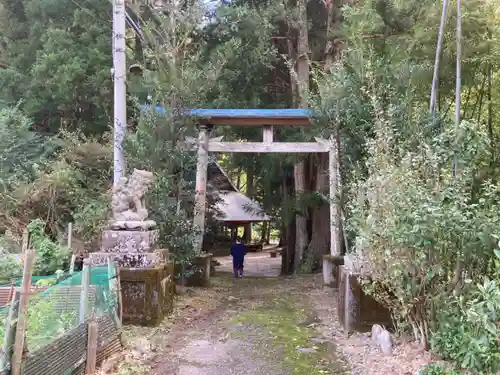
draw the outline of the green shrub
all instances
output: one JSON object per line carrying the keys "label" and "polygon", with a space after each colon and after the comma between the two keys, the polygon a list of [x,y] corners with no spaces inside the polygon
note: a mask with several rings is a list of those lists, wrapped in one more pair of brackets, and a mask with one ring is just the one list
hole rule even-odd
{"label": "green shrub", "polygon": [[0,260],[0,284],[10,284],[11,280],[21,278],[23,270],[23,265],[21,259],[20,254],[3,254]]}
{"label": "green shrub", "polygon": [[465,295],[458,297],[452,297],[446,304],[446,309],[442,309],[439,314],[439,324],[438,329],[433,335],[431,342],[433,350],[445,359],[450,360],[459,368],[468,369],[480,374],[497,374],[500,370],[500,251],[496,250],[495,267],[492,280],[485,275],[483,283],[477,284]]}
{"label": "green shrub", "polygon": [[56,270],[65,269],[69,262],[71,251],[68,247],[57,244],[45,235],[45,222],[39,219],[35,219],[28,225],[28,229],[30,236],[30,242],[36,251],[34,275],[41,276],[56,274]]}
{"label": "green shrub", "polygon": [[426,366],[424,370],[421,371],[419,375],[461,375],[458,372],[444,368],[440,365],[435,364],[431,364],[431,365]]}

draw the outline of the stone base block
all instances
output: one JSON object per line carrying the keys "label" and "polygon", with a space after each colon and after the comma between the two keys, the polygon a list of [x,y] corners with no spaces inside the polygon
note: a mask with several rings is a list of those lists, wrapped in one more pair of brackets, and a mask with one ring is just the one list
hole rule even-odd
{"label": "stone base block", "polygon": [[159,235],[159,230],[104,230],[102,236],[101,251],[111,253],[145,253],[152,252],[156,249],[156,245]]}
{"label": "stone base block", "polygon": [[344,265],[344,257],[340,256],[332,255],[328,254],[323,256],[323,275],[324,285],[331,286],[335,288],[339,288],[339,267]]}
{"label": "stone base block", "polygon": [[113,221],[109,222],[109,228],[113,230],[150,230],[156,227],[156,222],[152,220],[138,221],[131,220],[127,221]]}
{"label": "stone base block", "polygon": [[123,305],[123,320],[124,324],[131,324],[145,326],[154,326],[160,324],[163,320],[173,309],[173,301],[175,293],[175,279],[173,262],[165,265],[151,268],[136,269],[124,268],[120,268],[120,280]]}
{"label": "stone base block", "polygon": [[359,275],[351,271],[344,266],[340,266],[338,302],[338,310],[340,323],[346,333],[355,331],[362,332],[369,332],[374,324],[379,324],[386,327],[392,327],[392,321],[390,311],[379,303],[372,297],[363,292],[359,279]]}
{"label": "stone base block", "polygon": [[151,253],[112,253],[98,252],[89,254],[90,266],[97,266],[107,264],[108,258],[117,263],[118,267],[139,268],[155,267],[161,264],[163,264],[167,262],[169,258],[169,254],[168,250],[158,250]]}
{"label": "stone base block", "polygon": [[323,280],[324,284],[328,286],[332,286],[334,280],[333,275],[333,263],[328,259],[324,257],[323,260],[322,272],[323,274]]}
{"label": "stone base block", "polygon": [[[178,280],[183,280],[185,286],[190,286],[194,287],[199,286],[208,286],[210,282],[212,258],[212,254],[208,253],[203,253],[192,259],[190,266],[186,266],[184,271],[188,274],[184,278],[179,277]],[[182,269],[179,264],[176,268],[176,274],[179,275],[182,273]]]}

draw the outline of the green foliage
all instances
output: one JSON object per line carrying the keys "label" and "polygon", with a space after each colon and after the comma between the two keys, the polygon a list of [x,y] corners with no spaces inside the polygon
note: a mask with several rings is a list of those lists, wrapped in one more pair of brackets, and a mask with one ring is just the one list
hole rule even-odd
{"label": "green foliage", "polygon": [[[45,158],[34,158],[31,178],[27,174],[20,178],[12,178],[8,187],[1,195],[0,225],[4,230],[10,230],[15,238],[20,238],[21,233],[29,222],[37,218],[44,218],[46,222],[46,229],[53,238],[57,237],[61,231],[65,230],[69,221],[75,221],[75,235],[88,243],[92,242],[100,232],[108,215],[111,157],[111,148],[105,137],[101,142],[84,137],[80,134],[73,134],[62,132],[56,137],[44,137],[45,144],[56,144],[61,148],[57,153]],[[29,166],[29,161],[24,161],[25,166]]]}
{"label": "green foliage", "polygon": [[20,0],[16,7],[4,6],[0,12],[0,22],[5,30],[4,47],[8,68],[0,70],[0,83],[3,88],[0,99],[11,106],[23,99],[21,107],[29,117],[33,119],[38,126],[54,134],[61,128],[100,134],[107,130],[112,97],[109,63],[111,59],[110,31],[111,7],[107,0],[92,1],[50,0],[44,1]]}
{"label": "green foliage", "polygon": [[444,368],[440,365],[434,364],[430,364],[432,365],[427,365],[424,370],[421,371],[419,375],[460,375],[460,373],[453,370],[451,370]]}
{"label": "green foliage", "polygon": [[177,263],[189,263],[190,258],[194,255],[193,246],[194,234],[191,212],[192,205],[184,199],[194,196],[193,181],[189,178],[190,172],[195,169],[195,155],[180,148],[177,143],[177,130],[184,134],[190,130],[183,124],[168,116],[155,116],[145,115],[140,119],[136,132],[127,137],[126,147],[129,163],[136,167],[151,170],[155,173],[155,179],[148,192],[147,200],[151,218],[157,222],[160,230],[159,245],[169,250]]}
{"label": "green foliage", "polygon": [[56,274],[56,270],[65,269],[68,264],[71,255],[71,251],[68,247],[60,245],[52,241],[45,233],[46,223],[39,219],[36,219],[28,224],[28,230],[30,237],[30,244],[35,249],[36,253],[34,275],[40,276]]}
{"label": "green foliage", "polygon": [[20,254],[2,254],[2,257],[0,261],[0,284],[4,284],[6,285],[10,283],[13,279],[17,279],[21,277],[23,272],[23,265]]}
{"label": "green foliage", "polygon": [[[403,327],[409,322],[416,339],[427,345],[430,335],[430,326],[435,323],[435,310],[442,295],[455,288],[453,281],[459,273],[465,272],[471,279],[478,281],[490,258],[496,231],[500,222],[500,217],[497,209],[499,188],[487,181],[480,182],[480,171],[489,161],[488,135],[479,125],[464,121],[458,129],[445,127],[441,133],[433,136],[426,133],[424,111],[409,113],[410,106],[400,100],[398,93],[389,85],[383,86],[368,80],[365,90],[371,101],[375,135],[373,141],[368,141],[367,178],[358,179],[352,186],[352,195],[349,204],[349,229],[356,234],[354,251],[361,259],[370,277],[365,283],[365,290],[391,309],[394,317]],[[401,116],[412,122],[414,137],[410,140],[400,129]],[[453,178],[450,172],[451,160],[455,152],[460,163],[458,176]],[[380,100],[380,92],[384,92],[384,101]],[[413,145],[416,138],[419,146]]]}
{"label": "green foliage", "polygon": [[483,282],[473,285],[467,293],[458,297],[454,296],[445,301],[447,308],[440,313],[438,328],[432,338],[432,348],[445,359],[453,361],[460,368],[470,369],[479,374],[496,374],[500,369],[500,327],[499,323],[500,311],[500,251],[496,250],[495,269],[491,279],[485,275]]}
{"label": "green foliage", "polygon": [[55,337],[58,337],[65,333],[70,329],[75,326],[77,312],[75,311],[60,313],[54,310],[52,301],[48,298],[42,297],[32,301],[28,313],[27,343],[30,350],[35,350],[53,341]]}
{"label": "green foliage", "polygon": [[[77,316],[75,311],[61,313],[54,310],[53,302],[50,298],[36,297],[30,300],[30,306],[28,312],[27,332],[26,335],[27,345],[30,351],[34,351],[53,341],[55,338],[60,336],[75,326]],[[2,321],[0,325],[0,335],[4,336],[4,322]]]}
{"label": "green foliage", "polygon": [[[491,317],[484,307],[495,298],[490,284],[486,287],[482,277],[494,278],[489,265],[494,235],[498,229],[498,122],[498,87],[499,35],[497,5],[472,0],[463,5],[463,122],[457,131],[451,129],[448,116],[453,110],[455,79],[454,27],[448,27],[440,73],[439,118],[427,117],[429,87],[441,6],[433,1],[361,0],[335,9],[330,35],[326,35],[323,2],[310,2],[308,12],[311,66],[314,70],[312,105],[321,118],[310,130],[276,130],[276,140],[309,141],[312,136],[329,136],[338,129],[341,141],[342,187],[340,198],[347,219],[348,245],[369,261],[372,277],[364,288],[392,309],[396,320],[413,328],[416,337],[426,342],[435,330],[434,346],[446,356],[461,362],[464,349],[456,339],[460,324],[467,323],[460,336],[480,340]],[[0,134],[5,141],[0,148],[0,227],[18,237],[27,224],[38,217],[46,220],[39,244],[51,270],[63,261],[44,230],[54,238],[69,221],[75,222],[76,235],[90,244],[98,237],[109,215],[112,145],[107,135],[98,140],[85,137],[80,133],[102,135],[111,123],[112,83],[109,72],[111,6],[108,0],[20,0],[14,6],[0,2],[0,23],[5,32],[0,49],[0,58],[8,67],[0,70]],[[206,21],[204,1],[192,1],[165,14],[131,4],[128,11],[141,25],[145,43],[128,38],[128,58],[144,64],[143,75],[128,78],[130,94],[142,104],[147,98],[172,110],[171,116],[160,118],[141,116],[128,133],[126,148],[128,166],[153,170],[156,178],[147,198],[152,218],[159,222],[161,246],[170,249],[176,262],[188,263],[193,254],[192,204],[195,155],[180,148],[177,142],[196,134],[192,122],[175,118],[186,107],[278,108],[291,106],[290,70],[294,63],[285,41],[295,42],[296,10],[279,2],[238,0],[218,6]],[[296,212],[281,191],[283,179],[293,186],[292,167],[296,159],[239,155],[223,159],[228,171],[254,172],[255,198],[266,204],[266,210],[287,224]],[[261,134],[253,129],[219,129],[212,136],[224,135],[227,140],[258,140]],[[495,357],[474,347],[469,352],[468,366],[488,366]],[[0,273],[9,277],[20,273],[21,262],[8,251]],[[328,73],[323,69],[328,37],[337,56],[342,45],[342,56]],[[309,214],[316,206],[316,194],[305,195],[300,209]],[[459,175],[454,180],[449,169],[455,152],[459,160]],[[473,280],[462,291],[461,275]],[[447,316],[440,307],[445,302],[453,307]],[[483,321],[468,315],[473,310]],[[60,132],[62,127],[79,134]],[[450,9],[449,26],[455,22]],[[41,135],[35,129],[58,136]],[[459,291],[463,297],[450,297]]]}
{"label": "green foliage", "polygon": [[22,113],[18,107],[0,109],[0,136],[2,140],[0,148],[0,193],[6,192],[11,186],[23,182],[27,182],[33,179],[37,171],[37,166],[45,160],[54,150],[55,144],[42,135],[31,131],[32,125],[32,121]]}
{"label": "green foliage", "polygon": [[[207,41],[204,58],[209,61],[222,60],[223,67],[220,71],[217,81],[213,88],[207,95],[212,107],[243,108],[275,107],[271,96],[272,90],[255,90],[260,87],[265,87],[271,84],[270,80],[273,68],[279,60],[276,50],[270,38],[277,33],[278,22],[284,13],[283,4],[275,2],[257,8],[256,4],[224,5],[217,8],[212,23],[208,25],[204,31],[204,37]],[[250,133],[247,128],[246,133]]]}

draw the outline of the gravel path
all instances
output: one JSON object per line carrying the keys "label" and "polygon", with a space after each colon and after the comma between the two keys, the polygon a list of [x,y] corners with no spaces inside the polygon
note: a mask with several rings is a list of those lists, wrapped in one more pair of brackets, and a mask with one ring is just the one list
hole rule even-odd
{"label": "gravel path", "polygon": [[[216,276],[212,281],[212,288],[203,290],[197,289],[186,289],[180,299],[186,301],[183,310],[191,312],[194,316],[189,322],[175,322],[167,335],[157,335],[154,339],[157,353],[154,363],[152,375],[300,375],[347,374],[344,363],[338,358],[334,347],[325,340],[314,328],[315,317],[300,304],[310,289],[304,288],[300,279],[278,277],[280,268],[281,258],[271,258],[266,252],[248,255],[245,262],[245,279],[235,279],[231,277],[232,266],[229,258],[217,258],[221,264],[216,271]],[[181,311],[179,317],[185,316]]]}
{"label": "gravel path", "polygon": [[336,308],[336,291],[322,286],[322,275],[305,275],[295,278],[279,277],[281,258],[270,258],[269,253],[256,253],[247,255],[245,263],[245,279],[232,278],[232,263],[229,257],[216,258],[220,263],[209,288],[178,288],[174,312],[157,328],[125,327],[125,338],[128,343],[127,350],[113,357],[103,365],[98,375],[329,375],[357,375],[416,374],[428,363],[432,362],[429,354],[410,343],[398,340],[394,356],[388,357],[382,355],[372,344],[368,334],[356,334],[346,337],[339,326]]}

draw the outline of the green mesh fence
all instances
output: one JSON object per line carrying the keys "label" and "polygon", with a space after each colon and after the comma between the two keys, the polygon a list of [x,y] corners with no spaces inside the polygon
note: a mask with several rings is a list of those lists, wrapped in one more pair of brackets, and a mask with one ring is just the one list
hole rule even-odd
{"label": "green mesh fence", "polygon": [[[33,276],[31,283],[33,286],[38,285],[42,285],[43,287],[44,281],[53,283],[51,284],[57,283],[58,278],[64,281],[70,277],[73,281],[71,282],[77,282],[79,279],[81,282],[81,272],[76,272],[71,275],[67,272],[60,275]],[[105,277],[107,274],[107,267],[96,267],[101,270],[97,271],[93,271],[92,277],[98,280],[99,277]],[[14,279],[13,281],[15,287],[20,287],[22,284],[22,279]],[[0,284],[0,287],[12,287],[12,281],[5,284]],[[94,272],[96,273],[94,277]]]}
{"label": "green mesh fence", "polygon": [[[56,281],[57,277],[56,275],[48,275],[46,276],[33,276],[32,279],[32,285],[36,285],[44,281]],[[20,287],[22,283],[22,279],[15,279],[13,280],[15,288],[16,287]],[[9,287],[13,284],[11,282],[7,284],[1,284],[0,287]]]}
{"label": "green mesh fence", "polygon": [[[83,272],[77,272],[44,291],[30,295],[28,315],[28,321],[26,333],[26,344],[30,353],[36,352],[67,333],[75,330],[79,325],[90,317],[116,316],[117,306],[115,267],[111,266],[91,267],[89,271],[87,288],[82,286],[82,282],[85,278]],[[18,300],[16,299],[0,310],[0,338],[4,340],[0,354],[0,374],[8,368],[10,360],[13,342],[11,335],[17,318]],[[10,313],[9,319],[9,312],[13,309],[14,313]],[[81,292],[87,290],[86,294]]]}

